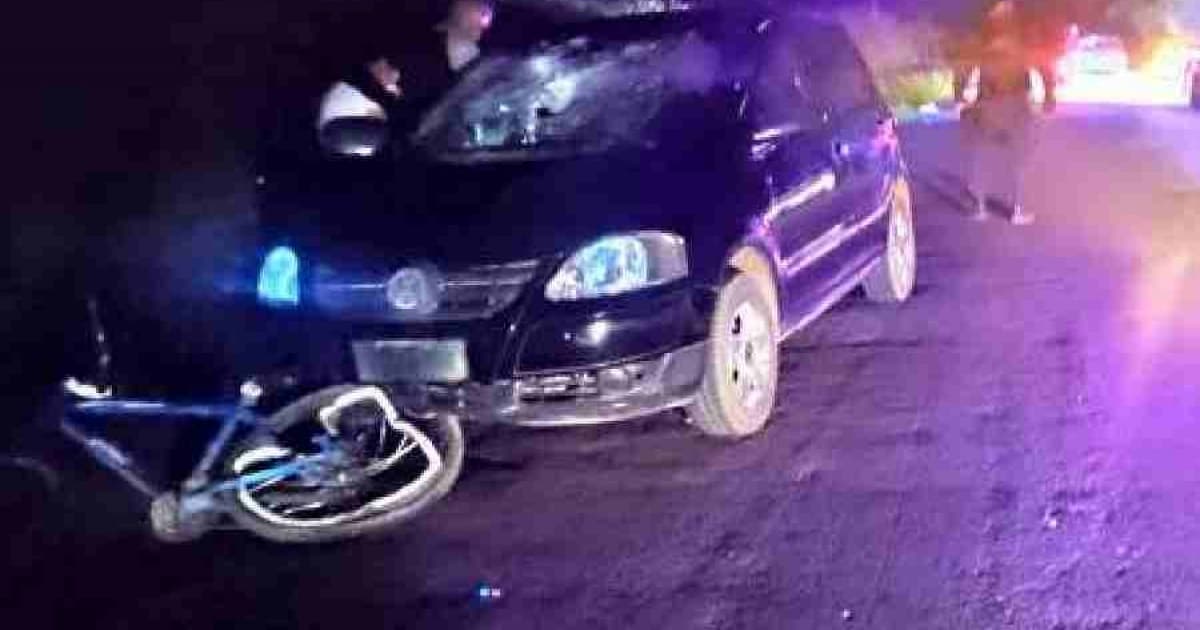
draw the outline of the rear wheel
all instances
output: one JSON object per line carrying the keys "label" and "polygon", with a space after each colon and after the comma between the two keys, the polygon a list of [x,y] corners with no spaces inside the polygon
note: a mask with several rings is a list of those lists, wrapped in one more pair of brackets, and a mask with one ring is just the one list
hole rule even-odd
{"label": "rear wheel", "polygon": [[228,498],[229,515],[239,524],[256,535],[279,542],[320,542],[348,538],[394,526],[423,513],[450,490],[462,469],[464,440],[460,423],[452,417],[416,422],[403,418],[386,394],[378,387],[349,385],[325,389],[297,400],[270,418],[263,430],[251,436],[233,449],[225,464],[226,474],[239,480]]}
{"label": "rear wheel", "polygon": [[915,287],[917,259],[916,255],[915,234],[910,187],[906,179],[900,176],[893,187],[889,210],[887,243],[884,255],[862,284],[868,298],[875,302],[898,303],[907,300]]}
{"label": "rear wheel", "polygon": [[759,432],[765,425],[774,409],[779,367],[777,308],[772,293],[764,289],[763,283],[747,273],[738,273],[720,291],[711,325],[708,360],[701,390],[687,411],[694,425],[707,435],[731,438],[740,438]]}

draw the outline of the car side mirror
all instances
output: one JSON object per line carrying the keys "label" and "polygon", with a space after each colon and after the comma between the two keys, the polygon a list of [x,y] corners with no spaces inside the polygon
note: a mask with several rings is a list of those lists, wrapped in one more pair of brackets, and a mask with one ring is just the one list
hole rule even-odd
{"label": "car side mirror", "polygon": [[318,133],[321,146],[328,153],[335,156],[358,157],[368,157],[378,154],[389,141],[389,128],[386,120],[374,117],[357,116],[332,119],[323,126]]}

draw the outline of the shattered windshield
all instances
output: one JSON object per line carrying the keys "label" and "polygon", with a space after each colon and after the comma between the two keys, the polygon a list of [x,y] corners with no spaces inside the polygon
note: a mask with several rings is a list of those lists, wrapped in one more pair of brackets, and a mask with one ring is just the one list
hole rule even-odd
{"label": "shattered windshield", "polygon": [[689,87],[683,59],[692,67],[711,56],[694,50],[684,53],[684,49],[702,46],[693,35],[681,34],[635,41],[598,42],[585,36],[523,54],[506,54],[483,60],[423,121],[413,141],[437,158],[455,161],[522,159],[543,155],[596,152],[641,139],[648,124],[657,116],[671,93]]}

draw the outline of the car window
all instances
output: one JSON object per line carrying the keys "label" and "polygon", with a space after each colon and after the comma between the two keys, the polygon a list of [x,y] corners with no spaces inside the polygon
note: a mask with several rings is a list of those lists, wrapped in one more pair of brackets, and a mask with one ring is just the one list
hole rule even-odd
{"label": "car window", "polygon": [[878,106],[878,99],[872,78],[854,43],[842,27],[835,25],[820,24],[803,27],[800,42],[806,77],[818,106],[836,116],[859,110]]}
{"label": "car window", "polygon": [[815,129],[822,125],[822,117],[818,101],[808,77],[804,59],[801,55],[794,34],[787,32],[781,32],[770,36],[754,82],[751,100],[753,123],[756,127],[779,129]]}

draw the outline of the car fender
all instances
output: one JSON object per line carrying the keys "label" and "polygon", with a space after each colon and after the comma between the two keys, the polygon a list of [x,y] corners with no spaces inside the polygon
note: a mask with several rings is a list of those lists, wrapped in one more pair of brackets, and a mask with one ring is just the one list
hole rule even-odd
{"label": "car fender", "polygon": [[781,316],[778,305],[785,303],[784,286],[779,282],[780,274],[779,269],[780,259],[778,250],[770,240],[751,235],[731,248],[725,259],[726,263],[723,270],[721,284],[727,282],[738,273],[746,273],[753,277],[768,293],[776,306],[774,316],[778,325]]}

